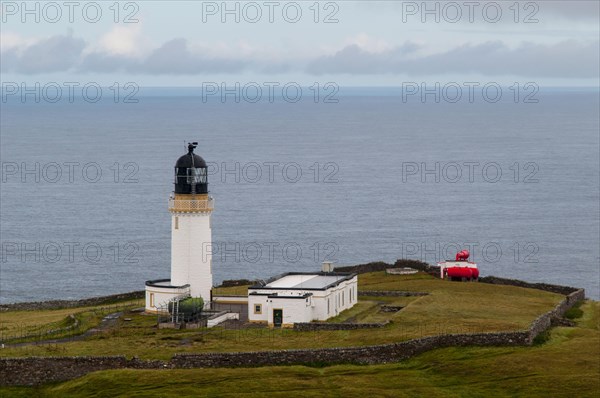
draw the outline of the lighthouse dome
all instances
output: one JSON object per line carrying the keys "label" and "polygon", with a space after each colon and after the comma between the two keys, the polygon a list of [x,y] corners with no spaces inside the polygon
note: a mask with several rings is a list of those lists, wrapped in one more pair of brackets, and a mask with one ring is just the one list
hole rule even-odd
{"label": "lighthouse dome", "polygon": [[207,166],[205,160],[200,156],[192,152],[184,155],[179,158],[175,164],[175,168],[206,168]]}
{"label": "lighthouse dome", "polygon": [[174,192],[177,194],[204,194],[208,193],[207,171],[207,167],[206,163],[202,157],[194,153],[197,143],[195,142],[188,145],[188,153],[180,157],[175,164],[175,188]]}

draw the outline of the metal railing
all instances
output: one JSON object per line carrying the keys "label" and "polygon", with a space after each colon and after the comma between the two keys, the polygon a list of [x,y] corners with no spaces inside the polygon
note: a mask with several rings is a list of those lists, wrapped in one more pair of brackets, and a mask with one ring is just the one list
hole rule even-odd
{"label": "metal railing", "polygon": [[168,205],[169,211],[184,212],[195,212],[212,211],[214,207],[214,198],[191,200],[186,200],[171,198],[170,197]]}

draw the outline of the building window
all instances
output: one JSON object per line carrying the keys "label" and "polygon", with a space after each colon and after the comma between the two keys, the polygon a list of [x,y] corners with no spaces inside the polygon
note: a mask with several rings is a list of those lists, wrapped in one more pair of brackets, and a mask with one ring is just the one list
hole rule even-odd
{"label": "building window", "polygon": [[262,305],[260,304],[255,304],[254,307],[254,314],[262,314]]}
{"label": "building window", "polygon": [[346,292],[342,292],[342,298],[341,303],[342,301],[342,306],[344,306],[344,305],[345,297],[344,299],[345,294],[344,293]]}
{"label": "building window", "polygon": [[330,312],[330,300],[328,297],[327,302],[327,314],[331,313]]}
{"label": "building window", "polygon": [[174,229],[179,229],[178,217],[176,215],[174,222]]}
{"label": "building window", "polygon": [[150,293],[149,302],[150,300],[150,307],[155,307],[154,302],[154,293]]}

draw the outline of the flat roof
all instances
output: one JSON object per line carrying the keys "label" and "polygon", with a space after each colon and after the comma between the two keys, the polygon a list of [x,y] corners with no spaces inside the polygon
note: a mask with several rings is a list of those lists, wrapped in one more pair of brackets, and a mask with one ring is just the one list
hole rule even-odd
{"label": "flat roof", "polygon": [[302,290],[325,290],[346,280],[350,280],[357,275],[353,273],[334,273],[315,272],[311,273],[293,272],[283,274],[271,279],[264,285],[259,285],[251,286],[250,289],[270,289],[275,290],[279,289]]}
{"label": "flat roof", "polygon": [[313,295],[312,293],[306,293],[302,295],[298,295],[294,296],[290,295],[280,295],[277,293],[261,293],[251,292],[253,293],[249,293],[249,295],[261,296],[265,296],[268,298],[273,298],[294,299],[305,299]]}
{"label": "flat roof", "polygon": [[278,288],[314,289],[322,289],[343,279],[345,279],[345,276],[339,276],[335,275],[331,276],[317,275],[295,275],[288,275],[267,284],[265,287]]}
{"label": "flat roof", "polygon": [[150,280],[145,282],[146,287],[147,286],[155,287],[174,288],[185,288],[190,286],[191,285],[187,284],[179,286],[175,286],[171,284],[171,280],[169,279],[157,279],[155,280]]}

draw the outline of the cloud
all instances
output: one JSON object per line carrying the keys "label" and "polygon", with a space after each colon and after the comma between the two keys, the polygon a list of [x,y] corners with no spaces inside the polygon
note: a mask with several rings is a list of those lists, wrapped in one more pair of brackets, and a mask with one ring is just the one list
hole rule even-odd
{"label": "cloud", "polygon": [[119,33],[114,31],[103,37],[98,44],[89,45],[82,39],[75,38],[71,35],[61,36],[54,36],[25,45],[18,46],[14,45],[2,47],[2,71],[26,74],[34,74],[52,72],[81,72],[109,73],[120,71],[136,74],[163,75],[193,75],[203,73],[239,73],[255,65],[257,69],[270,67],[272,71],[287,69],[286,65],[264,63],[263,66],[250,56],[222,56],[211,55],[214,51],[209,48],[197,47],[192,51],[186,39],[178,38],[169,41],[143,55],[136,47],[134,39],[123,43],[116,42],[113,33]]}
{"label": "cloud", "polygon": [[395,73],[391,71],[398,69],[398,66],[410,59],[411,54],[421,47],[413,42],[408,41],[403,44],[385,51],[371,52],[362,48],[359,44],[352,44],[345,47],[333,55],[320,57],[310,62],[307,67],[307,72],[315,74],[322,74],[327,73],[372,74]]}
{"label": "cloud", "polygon": [[181,74],[218,73],[228,73],[241,72],[251,63],[247,60],[241,59],[222,57],[213,57],[209,55],[209,50],[204,53],[195,52],[191,52],[186,39],[178,38],[167,42],[152,52],[139,66],[137,72],[141,73],[156,74]]}
{"label": "cloud", "polygon": [[111,73],[114,72],[132,70],[136,70],[139,64],[139,59],[125,55],[112,54],[100,51],[99,51],[89,53],[81,58],[80,62],[76,65],[72,65],[75,67],[77,72]]}
{"label": "cloud", "polygon": [[141,34],[141,28],[139,24],[131,24],[133,25],[124,26],[118,25],[102,36],[98,41],[98,47],[99,51],[105,52],[111,55],[122,55],[127,56],[140,55],[142,52],[140,48]]}
{"label": "cloud", "polygon": [[361,33],[356,36],[352,37],[346,41],[345,45],[356,45],[362,49],[373,52],[382,52],[387,51],[395,47],[383,39],[372,37],[365,33]]}
{"label": "cloud", "polygon": [[549,45],[529,43],[522,43],[519,47],[512,49],[500,41],[493,41],[476,44],[466,44],[451,49],[446,52],[415,57],[411,42],[384,52],[369,52],[355,45],[348,46],[331,55],[319,57],[308,64],[306,71],[313,74],[396,74],[419,75],[455,74],[476,74],[500,76],[511,75],[534,77],[585,78],[597,78],[599,67],[598,55],[599,41],[584,44],[571,40]]}
{"label": "cloud", "polygon": [[241,72],[251,63],[247,60],[222,57],[213,57],[190,51],[187,40],[179,38],[168,41],[146,56],[136,57],[118,54],[114,55],[99,51],[88,54],[84,57],[77,69],[81,72],[89,72],[106,73],[122,71],[134,74],[163,75],[194,75],[202,73],[236,73]]}
{"label": "cloud", "polygon": [[59,35],[39,40],[27,46],[22,50],[18,47],[2,48],[2,69],[14,70],[24,74],[31,74],[62,71],[69,69],[78,59],[85,46],[85,40],[74,38],[71,33],[66,35]]}
{"label": "cloud", "polygon": [[0,36],[0,51],[3,52],[10,50],[19,48],[26,47],[36,42],[38,40],[31,38],[25,38],[17,34],[8,31],[4,31]]}
{"label": "cloud", "polygon": [[598,56],[599,40],[585,41],[569,40],[551,44],[524,42],[513,48],[502,41],[463,44],[440,52],[409,40],[397,46],[361,34],[346,41],[346,45],[337,50],[326,50],[323,56],[289,55],[288,50],[264,49],[242,42],[231,45],[224,43],[191,43],[183,38],[175,38],[153,48],[139,45],[139,30],[125,30],[125,42],[118,44],[116,29],[103,36],[98,42],[90,44],[70,34],[38,39],[23,39],[14,35],[2,36],[1,72],[12,72],[27,75],[56,72],[81,73],[110,73],[123,72],[133,75],[168,75],[237,74],[250,71],[267,75],[298,72],[316,75],[329,74],[370,75],[403,74],[411,76],[425,76],[447,74],[471,74],[489,76],[521,76],[535,78],[598,78],[599,63]]}

